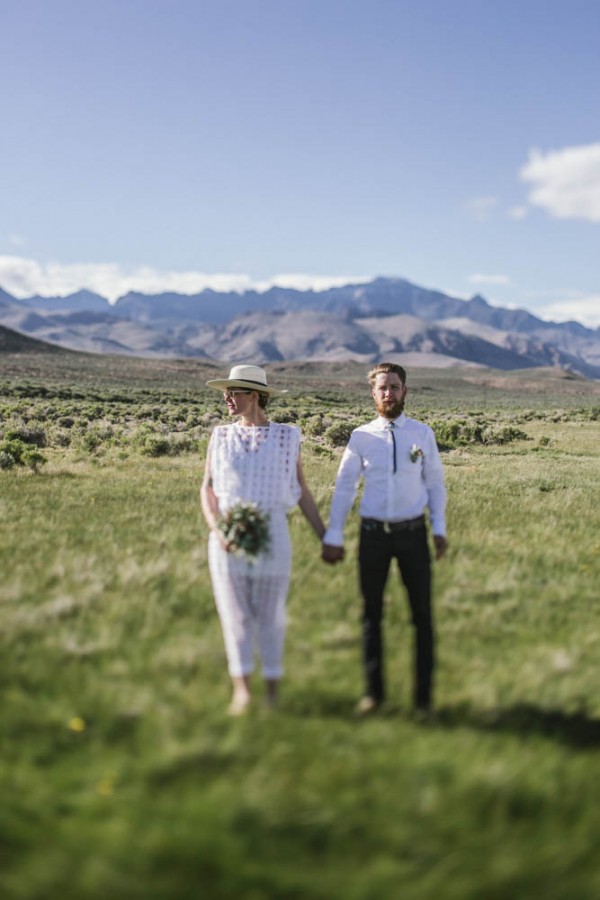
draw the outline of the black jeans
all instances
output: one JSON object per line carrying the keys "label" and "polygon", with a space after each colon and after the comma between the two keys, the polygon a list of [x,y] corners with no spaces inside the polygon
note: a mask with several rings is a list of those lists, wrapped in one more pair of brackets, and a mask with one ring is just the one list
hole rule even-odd
{"label": "black jeans", "polygon": [[362,625],[363,633],[363,653],[366,681],[366,693],[378,701],[383,700],[385,695],[382,630],[383,604],[384,590],[392,558],[396,559],[402,579],[407,591],[414,631],[414,667],[413,700],[416,707],[427,708],[431,702],[434,661],[434,636],[431,597],[431,563],[425,523],[411,530],[402,530],[386,533],[380,525],[362,521],[359,548],[359,570],[363,607]]}

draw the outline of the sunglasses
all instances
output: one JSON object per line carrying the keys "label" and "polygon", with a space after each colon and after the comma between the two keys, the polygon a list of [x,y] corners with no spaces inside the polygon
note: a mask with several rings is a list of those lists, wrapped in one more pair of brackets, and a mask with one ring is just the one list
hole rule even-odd
{"label": "sunglasses", "polygon": [[250,394],[253,392],[250,390],[228,390],[223,392],[223,398],[226,400],[234,398],[237,395]]}

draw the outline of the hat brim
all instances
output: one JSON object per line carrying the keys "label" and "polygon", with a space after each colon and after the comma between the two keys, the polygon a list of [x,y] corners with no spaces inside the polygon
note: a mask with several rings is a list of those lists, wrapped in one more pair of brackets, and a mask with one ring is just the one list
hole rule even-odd
{"label": "hat brim", "polygon": [[236,388],[264,393],[271,395],[280,395],[285,394],[289,391],[277,389],[257,382],[254,382],[241,380],[221,379],[211,380],[206,382],[206,386],[210,387],[216,390],[223,391]]}

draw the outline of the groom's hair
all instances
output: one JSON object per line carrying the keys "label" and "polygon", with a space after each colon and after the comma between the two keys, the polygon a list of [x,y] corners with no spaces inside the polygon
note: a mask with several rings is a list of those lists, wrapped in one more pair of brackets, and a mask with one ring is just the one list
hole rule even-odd
{"label": "groom's hair", "polygon": [[380,363],[368,372],[368,379],[372,389],[375,385],[376,378],[380,374],[396,373],[404,386],[406,383],[406,371],[402,366],[391,363]]}

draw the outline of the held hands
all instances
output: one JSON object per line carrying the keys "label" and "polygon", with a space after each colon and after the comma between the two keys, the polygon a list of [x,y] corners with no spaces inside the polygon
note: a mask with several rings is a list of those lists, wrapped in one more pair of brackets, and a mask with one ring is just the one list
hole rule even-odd
{"label": "held hands", "polygon": [[329,564],[335,564],[342,561],[344,559],[345,553],[344,547],[336,546],[324,543],[322,546],[322,560]]}
{"label": "held hands", "polygon": [[433,535],[433,539],[435,550],[435,556],[436,560],[440,560],[443,556],[448,548],[448,544],[447,540],[444,536],[438,535]]}

